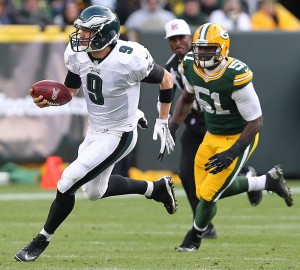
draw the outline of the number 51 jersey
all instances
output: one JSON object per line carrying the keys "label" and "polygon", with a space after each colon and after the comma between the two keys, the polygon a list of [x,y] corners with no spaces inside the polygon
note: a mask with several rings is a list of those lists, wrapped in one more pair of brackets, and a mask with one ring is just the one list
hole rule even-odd
{"label": "number 51 jersey", "polygon": [[183,63],[184,73],[186,81],[186,88],[188,92],[195,93],[195,97],[199,101],[204,112],[205,122],[207,130],[212,134],[219,135],[231,135],[241,133],[248,122],[243,118],[239,112],[235,102],[232,98],[232,93],[237,90],[241,89],[252,81],[253,74],[247,65],[237,59],[229,57],[227,61],[220,68],[216,73],[209,75],[206,74],[203,69],[196,68],[192,54],[193,53],[188,53],[185,57]]}
{"label": "number 51 jersey", "polygon": [[86,100],[90,127],[94,130],[114,130],[127,132],[133,130],[136,125],[136,115],[140,93],[140,81],[147,77],[154,65],[154,61],[148,50],[138,43],[127,41],[119,40],[108,56],[100,62],[91,60],[86,52],[74,52],[69,43],[66,49],[64,56],[66,67],[72,72],[79,75],[81,79],[83,92]]}

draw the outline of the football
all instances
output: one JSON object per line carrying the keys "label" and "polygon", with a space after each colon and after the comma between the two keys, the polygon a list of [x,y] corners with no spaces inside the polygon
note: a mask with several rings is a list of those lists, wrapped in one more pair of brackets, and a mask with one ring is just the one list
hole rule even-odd
{"label": "football", "polygon": [[71,101],[72,97],[70,92],[66,86],[58,82],[51,80],[41,80],[43,81],[39,81],[32,85],[33,93],[34,97],[38,97],[41,95],[47,100],[49,105],[54,106],[60,106],[65,104]]}

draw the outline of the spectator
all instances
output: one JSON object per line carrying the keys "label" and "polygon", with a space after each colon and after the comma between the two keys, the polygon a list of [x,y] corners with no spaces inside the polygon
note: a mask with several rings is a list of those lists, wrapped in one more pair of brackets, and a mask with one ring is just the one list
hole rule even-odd
{"label": "spectator", "polygon": [[0,0],[0,25],[7,24],[11,24],[11,19],[8,13],[7,8],[7,1],[5,0]]}
{"label": "spectator", "polygon": [[251,19],[252,25],[252,30],[291,30],[289,31],[296,30],[300,30],[300,20],[291,13],[275,0],[263,0],[260,9],[252,15]]}
{"label": "spectator", "polygon": [[243,0],[241,1],[242,9],[242,10],[249,14],[250,16],[255,12],[257,11],[260,5],[261,0]]}
{"label": "spectator", "polygon": [[74,22],[79,15],[80,13],[80,7],[77,2],[76,2],[72,0],[67,0],[64,5],[62,14],[57,14],[59,15],[55,16],[53,20],[54,24],[56,24],[62,26],[63,28],[68,25],[73,25]]}
{"label": "spectator", "polygon": [[115,0],[91,0],[91,4],[94,5],[101,5],[106,6],[113,10],[117,9],[116,8],[117,1]]}
{"label": "spectator", "polygon": [[91,5],[91,0],[75,0],[80,7],[80,10],[83,11],[83,10]]}
{"label": "spectator", "polygon": [[187,22],[190,27],[196,27],[199,25],[206,23],[208,19],[206,14],[203,13],[201,9],[201,5],[199,1],[200,0],[184,0],[184,10],[182,14],[177,17],[180,19],[182,19]]}
{"label": "spectator", "polygon": [[163,30],[166,23],[171,20],[175,19],[177,17],[171,12],[163,9],[163,4],[161,0],[143,0],[142,8],[132,13],[126,20],[125,24],[126,28],[127,26],[129,39],[135,41],[137,40],[137,33],[141,30]]}
{"label": "spectator", "polygon": [[52,13],[52,17],[55,18],[56,16],[61,15],[62,17],[64,6],[64,2],[66,1],[62,0],[51,0],[53,1],[49,1],[49,3]]}
{"label": "spectator", "polygon": [[220,0],[201,0],[201,2],[202,12],[209,16],[213,11],[219,9],[221,7]]}
{"label": "spectator", "polygon": [[12,18],[12,23],[16,24],[35,25],[33,24],[39,25],[43,28],[47,25],[52,23],[52,19],[47,9],[47,2],[43,0],[24,0],[23,6],[21,9],[17,9],[13,15]]}
{"label": "spectator", "polygon": [[165,0],[164,10],[165,9],[173,12],[176,16],[182,13],[183,11],[183,1],[181,0]]}
{"label": "spectator", "polygon": [[126,21],[130,14],[137,10],[141,8],[141,5],[140,0],[118,0],[116,6],[116,13],[118,14],[120,21],[121,25],[124,25]]}
{"label": "spectator", "polygon": [[216,23],[220,24],[221,25],[229,31],[237,30],[242,31],[246,31],[251,30],[251,20],[249,15],[241,10],[241,5],[239,0],[225,0],[222,6],[222,9],[219,9],[212,12],[209,18],[209,22]]}

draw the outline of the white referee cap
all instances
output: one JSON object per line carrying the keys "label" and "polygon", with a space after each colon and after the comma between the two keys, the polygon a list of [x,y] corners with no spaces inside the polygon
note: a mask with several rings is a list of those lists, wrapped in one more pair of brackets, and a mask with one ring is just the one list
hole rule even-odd
{"label": "white referee cap", "polygon": [[165,39],[166,39],[173,36],[182,35],[191,35],[191,31],[189,26],[184,20],[180,19],[175,19],[170,21],[165,25],[165,28],[166,34]]}

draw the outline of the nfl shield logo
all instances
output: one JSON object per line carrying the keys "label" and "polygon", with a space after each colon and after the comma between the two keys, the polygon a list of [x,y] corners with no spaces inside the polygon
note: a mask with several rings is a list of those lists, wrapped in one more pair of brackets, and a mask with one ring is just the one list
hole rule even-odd
{"label": "nfl shield logo", "polygon": [[171,25],[171,29],[173,30],[177,30],[178,29],[178,25],[175,23]]}

